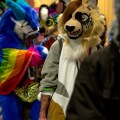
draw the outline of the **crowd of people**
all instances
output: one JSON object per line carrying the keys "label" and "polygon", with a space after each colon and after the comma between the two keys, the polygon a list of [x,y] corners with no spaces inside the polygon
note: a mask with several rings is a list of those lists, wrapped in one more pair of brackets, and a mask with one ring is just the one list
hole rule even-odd
{"label": "crowd of people", "polygon": [[[120,4],[119,0],[114,0],[114,8],[113,8],[116,18],[112,23],[110,28],[107,27],[107,19],[104,14],[102,14],[98,8],[98,0],[60,0],[51,4],[50,7],[44,4],[40,6],[39,11],[35,12],[24,0],[6,0],[9,9],[5,8],[3,12],[0,16],[1,17],[0,22],[2,24],[0,27],[0,75],[0,120],[71,120],[119,120],[120,118],[120,80],[119,72],[120,62],[120,15],[119,17],[120,9]],[[14,71],[16,75],[10,74],[10,67],[6,67],[6,58],[10,55],[15,61],[15,57],[20,55],[13,55],[9,53],[14,49],[22,53],[20,54],[25,54],[22,50],[31,51],[28,56],[32,53],[31,57],[24,60],[21,57],[21,62],[24,62],[25,68],[21,68],[16,61],[15,69],[22,72],[22,76]],[[25,100],[23,98],[23,93],[25,96],[25,92],[30,95],[35,94],[35,99]],[[9,18],[12,26],[8,25],[8,30],[2,28],[9,23],[4,24],[3,20]],[[32,94],[28,92],[30,87],[35,85],[34,81],[38,83],[35,89],[37,91],[31,90]],[[15,45],[9,44],[14,35],[16,36],[14,44]],[[17,17],[18,13],[14,10],[22,11],[21,16]],[[41,41],[36,41],[39,39],[40,35],[45,38]],[[13,12],[10,16],[5,17],[11,10]],[[35,19],[29,16],[29,14],[34,15]],[[26,6],[20,4],[24,1]],[[5,39],[7,44],[2,44]],[[28,15],[27,11],[32,10]],[[48,52],[43,51],[44,47]],[[6,52],[6,48],[11,50]],[[13,66],[13,62],[8,63]],[[12,103],[11,107],[8,106],[10,103]],[[31,45],[36,47],[30,48]],[[57,31],[57,35],[53,33]],[[10,88],[5,88],[7,85]],[[9,108],[9,113],[6,114]],[[29,44],[27,41],[29,38]],[[10,87],[11,84],[14,87]],[[11,37],[11,32],[13,36]],[[35,45],[35,40],[37,44]]]}

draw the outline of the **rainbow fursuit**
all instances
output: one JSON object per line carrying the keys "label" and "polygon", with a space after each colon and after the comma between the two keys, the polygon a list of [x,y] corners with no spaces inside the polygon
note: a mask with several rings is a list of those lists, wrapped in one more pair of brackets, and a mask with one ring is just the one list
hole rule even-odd
{"label": "rainbow fursuit", "polygon": [[[32,8],[23,0],[17,0],[16,2],[12,0],[6,0],[6,5],[9,7],[3,15],[0,21],[0,106],[2,109],[2,119],[5,120],[21,120],[26,119],[23,112],[25,106],[24,101],[23,101],[16,95],[14,91],[19,85],[20,88],[20,83],[27,83],[22,85],[28,85],[32,83],[30,82],[26,82],[25,78],[29,78],[28,71],[29,68],[32,67],[36,68],[37,67],[43,63],[47,55],[47,49],[44,47],[39,45],[35,45],[33,44],[33,40],[38,37],[39,33],[39,24],[38,17],[36,11]],[[36,100],[29,104],[29,109],[30,113],[28,119],[34,120],[38,120],[40,107],[40,102],[39,102],[36,97]],[[31,80],[28,81],[34,81],[35,79]]]}

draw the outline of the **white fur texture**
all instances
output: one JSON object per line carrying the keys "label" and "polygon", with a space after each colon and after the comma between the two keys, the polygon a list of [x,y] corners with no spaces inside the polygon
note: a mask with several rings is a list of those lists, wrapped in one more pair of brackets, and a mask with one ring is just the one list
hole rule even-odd
{"label": "white fur texture", "polygon": [[80,45],[81,41],[79,40],[71,40],[69,44],[63,44],[63,47],[61,57],[63,59],[67,59],[71,61],[72,59],[72,61],[77,60],[80,58],[81,58],[85,57],[81,55],[83,55],[83,48],[81,44]]}
{"label": "white fur texture", "polygon": [[39,102],[41,99],[41,94],[46,95],[52,96],[53,95],[52,91],[51,93],[47,92],[39,92],[38,97]]}
{"label": "white fur texture", "polygon": [[41,98],[41,91],[38,95],[38,99],[40,102]]}
{"label": "white fur texture", "polygon": [[48,54],[48,49],[45,47],[44,46],[43,52],[44,54]]}
{"label": "white fur texture", "polygon": [[46,21],[48,17],[48,9],[45,7],[44,6],[41,10],[41,19],[44,21]]}

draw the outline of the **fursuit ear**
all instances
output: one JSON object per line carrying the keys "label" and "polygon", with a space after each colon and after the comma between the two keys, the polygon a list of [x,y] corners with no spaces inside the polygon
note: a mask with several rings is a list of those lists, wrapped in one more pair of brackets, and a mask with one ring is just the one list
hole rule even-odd
{"label": "fursuit ear", "polygon": [[97,7],[98,1],[99,0],[88,0],[88,2],[91,6],[96,7]]}
{"label": "fursuit ear", "polygon": [[91,6],[93,7],[97,7],[98,1],[99,0],[82,0],[82,3],[87,3]]}
{"label": "fursuit ear", "polygon": [[18,3],[19,4],[27,6],[31,6],[24,0],[12,0]]}
{"label": "fursuit ear", "polygon": [[53,2],[50,6],[49,8],[53,8],[51,9],[56,10],[54,11],[58,14],[64,13],[63,12],[66,7],[66,3],[62,0],[58,0],[60,1]]}
{"label": "fursuit ear", "polygon": [[66,3],[62,0],[59,0],[56,7],[56,13],[59,14],[63,13],[63,11],[64,11],[66,7]]}
{"label": "fursuit ear", "polygon": [[88,4],[93,7],[97,7],[98,1],[99,0],[88,0]]}
{"label": "fursuit ear", "polygon": [[66,6],[72,1],[74,0],[64,0],[64,1],[66,5]]}
{"label": "fursuit ear", "polygon": [[14,0],[6,0],[6,5],[10,8],[11,8],[17,20],[24,20],[26,16],[26,12],[25,11],[18,3],[13,1]]}
{"label": "fursuit ear", "polygon": [[42,4],[39,9],[39,20],[46,21],[47,21],[47,20],[49,16],[49,8],[46,4]]}

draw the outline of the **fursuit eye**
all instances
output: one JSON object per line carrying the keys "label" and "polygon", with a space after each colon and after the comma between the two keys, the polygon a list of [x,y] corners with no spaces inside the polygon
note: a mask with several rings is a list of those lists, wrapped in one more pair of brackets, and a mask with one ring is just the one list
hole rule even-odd
{"label": "fursuit eye", "polygon": [[25,21],[22,26],[23,27],[28,25],[28,23],[29,22]]}
{"label": "fursuit eye", "polygon": [[83,22],[88,20],[88,15],[84,14],[82,16],[82,20]]}
{"label": "fursuit eye", "polygon": [[55,22],[51,19],[48,19],[46,22],[46,24],[48,27],[53,25],[54,23]]}
{"label": "fursuit eye", "polygon": [[82,15],[84,15],[80,12],[78,12],[75,14],[75,18],[79,21],[82,21]]}

